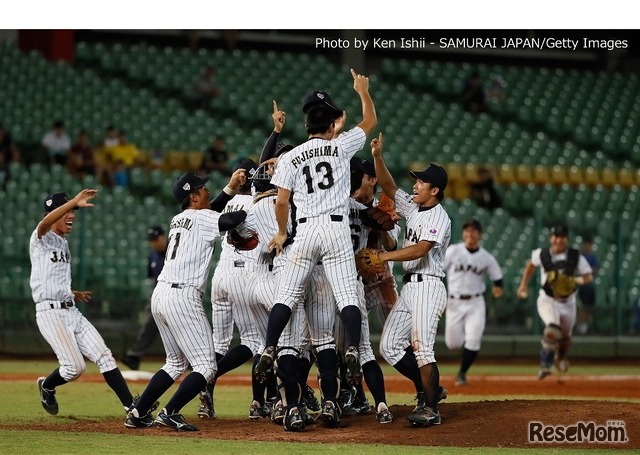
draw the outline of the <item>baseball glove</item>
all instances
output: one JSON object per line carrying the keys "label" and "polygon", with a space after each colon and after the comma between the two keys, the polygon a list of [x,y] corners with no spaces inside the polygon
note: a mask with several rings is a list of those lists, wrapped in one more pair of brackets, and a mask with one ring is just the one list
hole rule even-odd
{"label": "baseball glove", "polygon": [[232,245],[238,250],[247,251],[255,249],[258,245],[259,241],[257,232],[251,232],[251,235],[248,237],[244,237],[239,234],[236,230],[228,231],[227,238],[227,242]]}
{"label": "baseball glove", "polygon": [[575,278],[560,271],[553,270],[548,272],[546,282],[552,291],[554,298],[567,298],[575,292],[577,288],[577,284]]}
{"label": "baseball glove", "polygon": [[377,208],[384,211],[390,215],[393,220],[397,220],[398,216],[394,209],[394,202],[389,196],[384,193],[381,193],[378,203]]}
{"label": "baseball glove", "polygon": [[379,250],[368,248],[364,248],[356,254],[356,266],[359,275],[366,279],[373,279],[379,274],[383,273],[386,262],[379,259]]}
{"label": "baseball glove", "polygon": [[363,224],[373,229],[385,231],[390,231],[395,227],[395,223],[391,216],[386,212],[376,207],[371,207],[360,211],[360,218]]}

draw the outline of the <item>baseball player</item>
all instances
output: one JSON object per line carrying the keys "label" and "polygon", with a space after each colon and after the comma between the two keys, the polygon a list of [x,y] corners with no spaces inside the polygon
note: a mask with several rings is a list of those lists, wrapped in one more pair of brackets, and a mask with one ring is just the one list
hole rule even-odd
{"label": "baseball player", "polygon": [[[122,362],[132,370],[138,370],[140,363],[142,357],[157,337],[159,332],[151,311],[150,301],[146,308],[146,318],[139,332],[132,348],[130,348],[122,358]],[[152,281],[153,289],[156,286],[158,277],[163,267],[165,258],[168,241],[165,231],[161,226],[150,226],[147,231],[147,238],[152,250],[148,258],[148,278]]]}
{"label": "baseball player", "polygon": [[591,266],[582,254],[576,249],[568,248],[568,227],[562,223],[552,227],[550,238],[550,248],[538,248],[532,251],[531,257],[526,264],[517,293],[520,299],[526,299],[528,295],[527,285],[537,266],[541,268],[541,287],[537,300],[537,311],[545,326],[541,343],[539,379],[543,379],[551,374],[551,366],[555,363],[557,369],[562,373],[566,372],[569,366],[567,354],[571,341],[572,332],[576,319],[576,296],[577,286],[590,283],[593,279]]}
{"label": "baseball player", "polygon": [[[289,213],[289,199],[292,192],[296,208],[297,233],[279,288],[276,303],[271,311],[266,339],[266,348],[254,370],[258,377],[264,377],[275,361],[275,346],[290,317],[292,309],[302,298],[307,280],[318,262],[322,263],[346,328],[349,348],[345,354],[348,380],[353,381],[359,368],[357,347],[361,336],[361,314],[358,304],[356,271],[352,253],[347,204],[350,192],[350,158],[363,147],[366,137],[377,124],[375,109],[369,93],[369,79],[352,71],[354,87],[362,103],[363,119],[357,126],[334,139],[335,130],[341,128],[344,121],[343,110],[336,108],[328,93],[315,91],[306,96],[303,105],[308,141],[288,152],[285,158],[279,160],[272,182],[278,189],[275,211],[279,231],[268,246],[280,254],[287,239],[287,224]],[[325,367],[329,370],[338,363],[328,348],[317,360],[319,369]],[[328,395],[325,405],[337,412],[336,403],[330,400],[334,395]]]}
{"label": "baseball player", "polygon": [[[216,358],[218,365],[218,371],[216,376],[200,394],[200,404],[197,413],[200,418],[216,418],[213,402],[213,391],[216,378],[240,366],[256,354],[252,349],[261,349],[264,336],[257,340],[250,313],[243,310],[244,306],[232,305],[232,294],[235,290],[230,284],[232,277],[245,274],[255,261],[256,250],[242,251],[235,248],[232,244],[223,240],[221,244],[221,253],[212,278],[211,287],[212,320],[214,344],[216,351]],[[243,159],[232,168],[234,172],[240,169],[244,170],[247,178],[244,184],[240,186],[238,192],[226,205],[222,213],[227,213],[241,210],[248,211],[252,205],[251,184],[251,179],[257,167],[256,163],[250,159]],[[241,344],[229,350],[233,334],[233,320],[240,329]]]}
{"label": "baseball player", "polygon": [[[163,395],[185,371],[189,363],[193,370],[181,383],[176,392],[154,420],[157,424],[183,431],[197,431],[196,427],[186,422],[179,412],[182,407],[197,395],[215,375],[217,368],[211,328],[202,304],[202,300],[215,243],[221,232],[236,227],[239,222],[235,215],[245,212],[235,212],[222,215],[211,210],[210,193],[205,186],[210,176],[199,176],[194,173],[185,173],[174,183],[173,192],[183,211],[174,217],[170,224],[169,241],[165,263],[152,296],[152,312],[160,333],[166,353],[166,363],[153,377],[138,401],[129,412],[124,426],[131,428],[142,428],[151,426],[154,422],[150,414],[151,404]],[[232,176],[223,193],[229,196],[233,195],[245,180],[244,170],[238,170]]]}
{"label": "baseball player", "polygon": [[478,220],[472,219],[465,222],[463,226],[463,242],[451,246],[447,249],[443,268],[447,278],[448,297],[445,328],[445,343],[449,349],[458,349],[464,346],[460,368],[456,376],[455,385],[467,385],[466,373],[476,358],[481,346],[481,341],[485,326],[486,316],[484,293],[486,289],[485,280],[485,274],[493,281],[492,294],[499,299],[503,294],[503,275],[500,267],[495,257],[480,245],[482,234],[482,226]]}
{"label": "baseball player", "polygon": [[[411,195],[397,187],[382,158],[383,137],[381,132],[371,143],[376,174],[383,191],[396,202],[397,213],[407,221],[403,248],[395,251],[381,251],[378,256],[380,261],[402,261],[405,273],[403,280],[404,286],[384,325],[380,344],[381,354],[389,364],[416,383],[420,382],[424,393],[424,403],[420,403],[407,418],[413,423],[427,426],[441,423],[438,405],[441,395],[439,383],[439,372],[434,353],[434,345],[438,322],[446,306],[446,290],[443,282],[444,274],[443,267],[445,254],[451,237],[451,221],[441,204],[448,181],[447,172],[440,166],[431,163],[423,171],[409,173],[416,181]],[[416,363],[419,370],[419,382],[415,371]]]}
{"label": "baseball player", "polygon": [[91,297],[91,291],[74,291],[71,286],[71,257],[68,243],[64,236],[72,232],[76,209],[95,206],[90,201],[98,195],[96,189],[83,189],[72,200],[64,193],[55,193],[48,196],[44,202],[45,215],[31,235],[29,246],[31,266],[30,284],[34,301],[36,305],[36,321],[40,332],[57,356],[60,365],[49,376],[37,378],[37,384],[42,406],[49,414],[56,415],[60,410],[55,396],[57,387],[77,379],[87,369],[83,356],[96,363],[106,382],[116,394],[126,411],[132,406],[133,398],[111,352],[96,329],[76,307],[76,302],[88,302]]}

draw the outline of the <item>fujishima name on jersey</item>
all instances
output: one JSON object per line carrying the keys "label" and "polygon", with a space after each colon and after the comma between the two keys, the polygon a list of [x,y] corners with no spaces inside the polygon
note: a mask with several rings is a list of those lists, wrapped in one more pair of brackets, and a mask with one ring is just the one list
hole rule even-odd
{"label": "fujishima name on jersey", "polygon": [[172,220],[170,225],[170,229],[177,229],[182,228],[188,230],[190,230],[193,226],[193,220],[188,218],[181,218]]}
{"label": "fujishima name on jersey", "polygon": [[308,160],[315,157],[325,156],[329,156],[338,157],[338,147],[333,147],[330,145],[326,145],[324,146],[315,148],[307,150],[303,150],[298,156],[294,157],[291,161],[296,169],[299,165]]}

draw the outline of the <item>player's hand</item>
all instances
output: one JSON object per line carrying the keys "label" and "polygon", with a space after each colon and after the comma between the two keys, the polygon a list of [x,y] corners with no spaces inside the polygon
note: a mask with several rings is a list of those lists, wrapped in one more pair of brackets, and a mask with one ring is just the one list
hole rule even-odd
{"label": "player's hand", "polygon": [[501,298],[504,294],[503,288],[502,287],[494,286],[492,289],[492,293],[495,298]]}
{"label": "player's hand", "polygon": [[359,94],[367,92],[369,88],[369,78],[363,75],[357,74],[352,68],[351,73],[354,80],[354,90]]}
{"label": "player's hand", "polygon": [[277,233],[268,245],[268,251],[270,252],[274,250],[275,249],[276,256],[277,255],[283,252],[283,246],[287,239],[287,235],[285,234]]}
{"label": "player's hand", "polygon": [[90,291],[72,291],[74,295],[74,300],[80,302],[86,303],[87,302],[91,299],[92,292]]}
{"label": "player's hand", "polygon": [[277,102],[273,99],[273,112],[272,116],[274,124],[274,130],[277,134],[281,132],[284,126],[286,117],[286,113],[278,109]]}
{"label": "player's hand", "polygon": [[72,199],[77,207],[93,207],[95,204],[88,202],[97,196],[97,189],[83,189]]}
{"label": "player's hand", "polygon": [[518,289],[517,294],[518,298],[523,300],[528,298],[528,291],[526,287],[520,286]]}
{"label": "player's hand", "polygon": [[371,142],[371,152],[374,158],[375,157],[381,157],[382,150],[383,146],[383,136],[382,132],[380,132],[378,137],[373,139]]}
{"label": "player's hand", "polygon": [[343,111],[342,116],[335,120],[334,134],[334,138],[336,138],[344,129],[344,127],[346,123],[346,118],[347,116],[346,111]]}
{"label": "player's hand", "polygon": [[245,183],[247,178],[245,169],[237,169],[232,175],[229,181],[228,185],[231,189],[236,191]]}

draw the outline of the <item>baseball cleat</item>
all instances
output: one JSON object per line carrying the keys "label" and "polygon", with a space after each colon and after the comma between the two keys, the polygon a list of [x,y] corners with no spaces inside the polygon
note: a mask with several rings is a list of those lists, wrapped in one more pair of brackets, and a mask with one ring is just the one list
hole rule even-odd
{"label": "baseball cleat", "polygon": [[144,417],[139,417],[137,409],[133,408],[128,413],[125,421],[124,426],[128,428],[147,428],[153,426],[154,421],[149,411]]}
{"label": "baseball cleat", "polygon": [[181,414],[167,414],[166,408],[163,408],[156,417],[155,422],[157,425],[166,426],[170,428],[176,429],[178,431],[198,431],[198,428],[186,422]]}
{"label": "baseball cleat", "polygon": [[288,410],[284,418],[284,431],[301,431],[305,429],[305,424],[302,417],[301,413],[297,407],[293,407]]}
{"label": "baseball cleat", "polygon": [[440,387],[440,391],[438,403],[444,400],[448,397],[448,393],[447,389],[441,386]]}
{"label": "baseball cleat", "polygon": [[266,382],[267,374],[272,370],[276,355],[275,348],[272,346],[270,346],[265,349],[260,358],[254,370],[254,375],[257,380],[262,383]]}
{"label": "baseball cleat", "polygon": [[391,412],[385,403],[380,403],[378,406],[376,414],[376,418],[379,423],[384,424],[391,423],[393,420],[393,416]]}
{"label": "baseball cleat", "polygon": [[257,420],[261,418],[265,418],[269,417],[271,413],[271,409],[266,403],[262,405],[254,399],[250,405],[249,412],[249,418],[252,420]]}
{"label": "baseball cleat", "polygon": [[58,404],[55,395],[55,390],[50,390],[44,389],[43,384],[46,379],[44,376],[37,379],[37,386],[39,391],[40,399],[42,405],[46,412],[52,415],[57,415],[59,411]]}
{"label": "baseball cleat", "polygon": [[278,400],[274,405],[271,413],[271,417],[270,417],[273,423],[277,425],[283,425],[283,421],[285,414],[285,410],[284,408],[281,400]]}
{"label": "baseball cleat", "polygon": [[362,373],[360,368],[359,359],[358,349],[354,346],[349,346],[345,354],[346,374],[347,383],[351,384],[356,385],[360,383],[362,379]]}
{"label": "baseball cleat", "polygon": [[537,377],[538,375],[538,379],[542,380],[546,378],[547,376],[551,375],[551,371],[550,368],[546,367],[542,367],[538,372]]}
{"label": "baseball cleat", "polygon": [[405,418],[413,423],[415,423],[426,426],[437,425],[441,424],[441,420],[440,413],[435,411],[427,406],[420,406]]}
{"label": "baseball cleat", "polygon": [[455,381],[455,385],[458,386],[463,386],[468,384],[466,377],[466,375],[467,374],[459,372],[457,376]]}
{"label": "baseball cleat", "polygon": [[321,419],[325,427],[332,428],[336,428],[340,426],[340,421],[339,412],[335,404],[331,401],[326,400],[323,406],[321,414],[317,418]]}
{"label": "baseball cleat", "polygon": [[217,419],[215,412],[212,398],[208,391],[209,390],[201,391],[199,396],[200,402],[197,412],[198,417],[202,419]]}
{"label": "baseball cleat", "polygon": [[306,383],[302,390],[302,398],[303,402],[308,409],[315,412],[320,411],[321,407],[319,402],[316,397],[313,389]]}
{"label": "baseball cleat", "polygon": [[567,359],[565,358],[560,359],[556,358],[555,366],[560,373],[565,373],[568,371],[569,367],[569,363]]}

